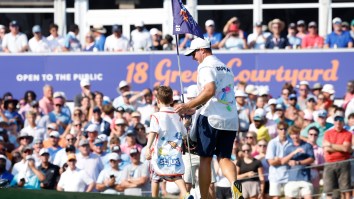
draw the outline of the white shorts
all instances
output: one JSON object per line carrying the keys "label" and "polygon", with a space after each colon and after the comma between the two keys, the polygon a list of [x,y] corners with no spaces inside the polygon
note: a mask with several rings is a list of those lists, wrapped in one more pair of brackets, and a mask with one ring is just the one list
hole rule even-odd
{"label": "white shorts", "polygon": [[[183,154],[182,157],[185,169],[185,172],[183,176],[185,183],[192,183],[191,172],[192,172],[194,182],[196,182],[196,171],[199,167],[200,163],[200,158],[198,155],[192,154],[191,153],[191,158],[192,166],[190,164],[189,155],[187,152],[184,156]],[[214,167],[212,161],[211,166],[211,183],[215,183],[216,181],[216,175]],[[192,168],[192,171],[191,169]]]}
{"label": "white shorts", "polygon": [[294,198],[303,197],[307,195],[312,195],[314,188],[313,190],[313,186],[311,183],[304,181],[290,181],[285,185],[284,190],[285,196],[288,197]]}
{"label": "white shorts", "polygon": [[284,192],[284,187],[286,183],[281,183],[269,182],[269,196],[282,196]]}

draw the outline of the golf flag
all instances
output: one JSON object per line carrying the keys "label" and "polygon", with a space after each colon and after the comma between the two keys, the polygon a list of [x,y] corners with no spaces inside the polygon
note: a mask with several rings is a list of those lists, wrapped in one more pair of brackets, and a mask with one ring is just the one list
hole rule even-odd
{"label": "golf flag", "polygon": [[192,34],[201,38],[203,38],[203,32],[197,23],[193,18],[188,11],[184,6],[182,2],[182,0],[172,0],[173,21],[173,34],[176,35],[181,34],[188,33]]}

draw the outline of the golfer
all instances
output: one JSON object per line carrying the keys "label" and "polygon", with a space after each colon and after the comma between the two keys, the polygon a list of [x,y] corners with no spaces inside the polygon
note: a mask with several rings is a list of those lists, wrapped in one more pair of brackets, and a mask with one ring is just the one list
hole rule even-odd
{"label": "golfer", "polygon": [[231,69],[230,69],[215,56],[212,54],[210,42],[200,38],[192,40],[189,50],[185,52],[185,56],[190,56],[199,63],[198,70],[197,84],[199,91],[199,95],[195,98],[184,104],[180,104],[175,107],[175,111],[181,114],[184,114],[191,111],[191,109],[197,109],[196,133],[198,148],[198,154],[200,157],[199,180],[200,190],[202,199],[207,198],[209,186],[211,182],[211,163],[213,155],[216,155],[220,166],[224,175],[229,181],[231,185],[231,190],[234,199],[238,199],[242,197],[241,186],[236,180],[236,167],[230,159],[234,140],[238,129],[238,117],[234,95],[234,75]]}

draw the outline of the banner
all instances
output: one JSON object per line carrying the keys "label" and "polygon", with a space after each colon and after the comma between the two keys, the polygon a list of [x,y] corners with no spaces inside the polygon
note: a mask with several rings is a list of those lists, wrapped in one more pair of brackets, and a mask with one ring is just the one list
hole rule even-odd
{"label": "banner", "polygon": [[[0,66],[2,70],[0,74],[0,95],[8,91],[12,93],[17,98],[22,98],[25,91],[32,90],[36,92],[39,100],[43,95],[42,89],[45,84],[53,85],[55,91],[64,91],[69,101],[74,99],[74,95],[81,93],[80,78],[90,78],[92,91],[100,91],[112,99],[118,96],[117,87],[121,80],[125,80],[131,83],[132,89],[137,91],[147,88],[151,88],[160,84],[169,85],[173,88],[179,90],[179,77],[176,54],[172,53],[130,54],[95,54],[71,55],[67,54],[35,56],[37,55],[0,56]],[[225,53],[215,52],[216,56],[232,69],[235,75],[235,84],[239,81],[244,81],[250,84],[268,88],[273,97],[279,97],[282,86],[285,82],[291,82],[294,86],[303,80],[309,81],[311,86],[317,82],[334,84],[336,91],[336,97],[344,97],[347,81],[354,79],[352,73],[354,52],[331,52],[310,52],[282,53],[276,52],[268,53]],[[184,88],[195,83],[197,78],[197,70],[198,63],[190,57],[181,56],[182,79]]]}

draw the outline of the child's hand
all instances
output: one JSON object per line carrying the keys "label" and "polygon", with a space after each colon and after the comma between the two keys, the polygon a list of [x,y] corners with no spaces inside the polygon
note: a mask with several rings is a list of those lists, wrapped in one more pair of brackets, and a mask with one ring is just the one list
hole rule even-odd
{"label": "child's hand", "polygon": [[151,158],[151,150],[149,149],[148,148],[145,152],[145,156],[146,160],[150,160]]}

